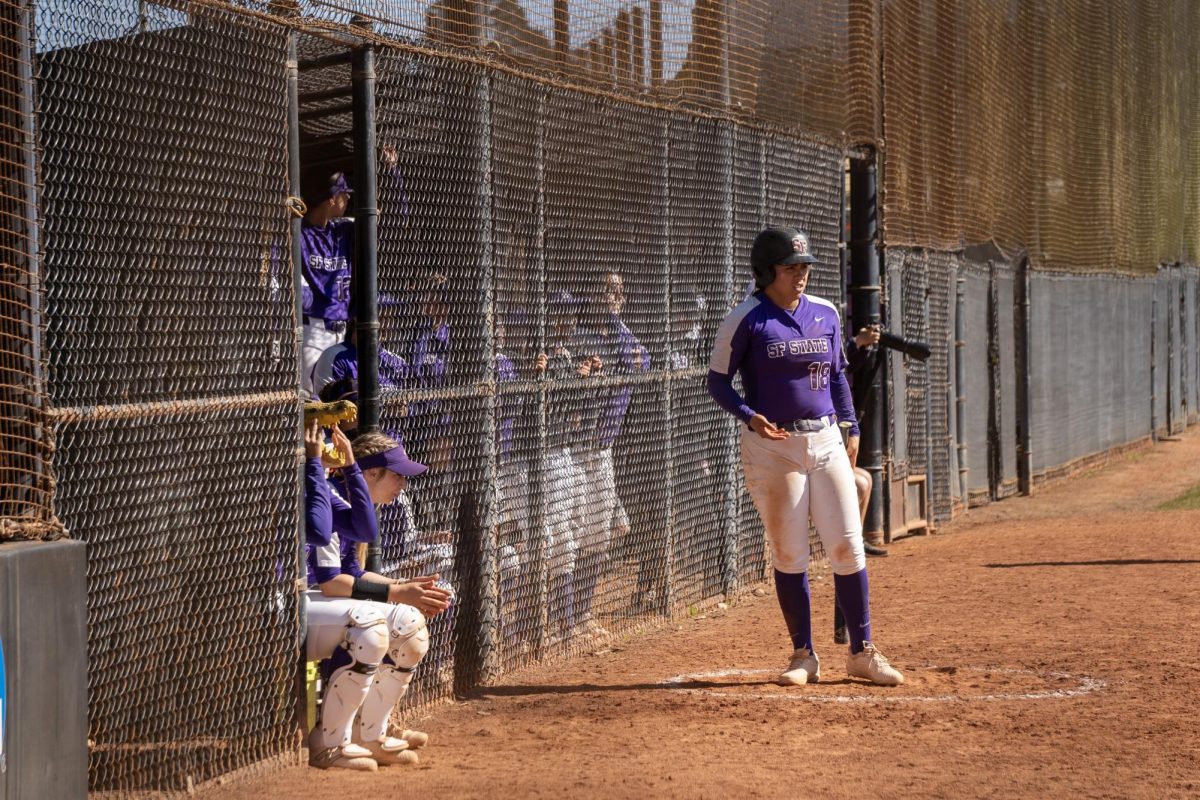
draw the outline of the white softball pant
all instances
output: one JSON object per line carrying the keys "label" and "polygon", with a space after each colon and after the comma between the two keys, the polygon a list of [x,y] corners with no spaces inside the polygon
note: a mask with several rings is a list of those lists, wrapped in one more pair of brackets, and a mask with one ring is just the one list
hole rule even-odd
{"label": "white softball pant", "polygon": [[743,426],[741,433],[741,453],[747,488],[764,524],[775,569],[786,574],[798,574],[807,570],[810,556],[809,533],[810,515],[835,574],[848,575],[865,569],[865,561],[854,474],[839,429],[834,425],[812,433],[791,433],[788,439],[776,441],[765,439]]}
{"label": "white softball pant", "polygon": [[322,321],[318,321],[314,324],[303,324],[301,351],[301,390],[305,396],[314,396],[314,377],[313,372],[323,353],[328,349],[341,344],[345,337],[345,332],[335,332],[327,330],[324,326]]}
{"label": "white softball pant", "polygon": [[580,545],[580,552],[600,552],[606,554],[612,537],[618,500],[615,482],[615,474],[612,448],[585,451],[580,465],[587,479],[587,508],[588,524]]}

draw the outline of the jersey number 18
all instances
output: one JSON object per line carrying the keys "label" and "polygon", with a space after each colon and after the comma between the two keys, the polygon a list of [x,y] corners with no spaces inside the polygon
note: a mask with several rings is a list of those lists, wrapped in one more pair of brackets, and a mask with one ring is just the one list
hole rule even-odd
{"label": "jersey number 18", "polygon": [[809,365],[810,379],[810,386],[814,391],[828,388],[831,368],[831,362],[825,362],[814,362]]}

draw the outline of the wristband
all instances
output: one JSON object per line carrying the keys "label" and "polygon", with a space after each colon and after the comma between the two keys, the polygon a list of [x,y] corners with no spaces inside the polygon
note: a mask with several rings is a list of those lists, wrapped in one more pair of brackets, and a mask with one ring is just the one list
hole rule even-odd
{"label": "wristband", "polygon": [[389,585],[368,580],[358,576],[354,581],[351,598],[357,600],[370,600],[380,602],[388,602]]}

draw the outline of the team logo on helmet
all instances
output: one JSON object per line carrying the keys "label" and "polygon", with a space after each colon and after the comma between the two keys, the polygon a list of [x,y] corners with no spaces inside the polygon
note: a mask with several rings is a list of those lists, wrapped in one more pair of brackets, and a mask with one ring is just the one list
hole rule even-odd
{"label": "team logo on helmet", "polygon": [[809,244],[807,240],[804,236],[797,236],[792,239],[792,243],[794,252],[803,256],[809,256]]}

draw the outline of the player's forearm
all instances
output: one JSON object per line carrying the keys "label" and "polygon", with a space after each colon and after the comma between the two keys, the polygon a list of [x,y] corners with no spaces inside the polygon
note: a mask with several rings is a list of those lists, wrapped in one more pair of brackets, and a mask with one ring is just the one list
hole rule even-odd
{"label": "player's forearm", "polygon": [[322,594],[327,597],[346,598],[351,597],[354,584],[354,577],[344,574],[340,574],[317,585]]}
{"label": "player's forearm", "polygon": [[710,369],[707,380],[708,393],[720,407],[736,417],[744,423],[748,423],[755,413],[732,386],[732,375],[726,375]]}

